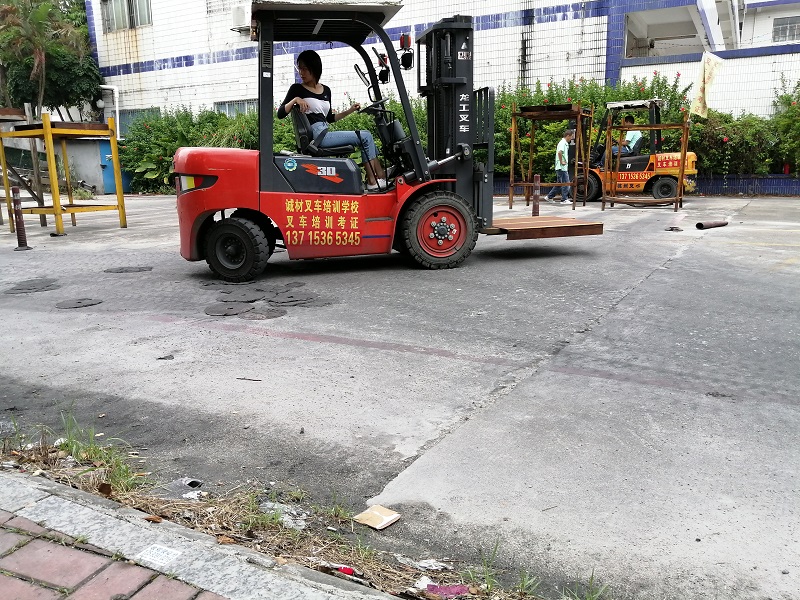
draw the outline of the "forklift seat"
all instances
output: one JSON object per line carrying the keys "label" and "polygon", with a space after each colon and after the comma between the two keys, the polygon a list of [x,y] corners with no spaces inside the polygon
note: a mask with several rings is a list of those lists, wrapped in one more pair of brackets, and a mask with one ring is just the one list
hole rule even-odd
{"label": "forklift seat", "polygon": [[298,106],[293,106],[291,113],[292,121],[294,129],[297,148],[299,153],[317,157],[334,156],[347,156],[355,151],[354,146],[350,145],[321,148],[320,144],[328,131],[323,131],[315,138],[308,118],[305,113],[301,112]]}
{"label": "forklift seat", "polygon": [[631,149],[630,153],[628,155],[632,156],[639,155],[644,141],[644,136],[640,136]]}

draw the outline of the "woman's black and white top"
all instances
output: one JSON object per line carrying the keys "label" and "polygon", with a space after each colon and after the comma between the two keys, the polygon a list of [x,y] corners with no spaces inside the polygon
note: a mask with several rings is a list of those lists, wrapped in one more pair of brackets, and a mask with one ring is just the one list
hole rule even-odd
{"label": "woman's black and white top", "polygon": [[331,109],[331,91],[329,87],[324,85],[322,93],[317,94],[309,90],[301,84],[295,83],[290,87],[284,100],[278,108],[277,113],[278,118],[283,119],[288,115],[285,109],[286,104],[296,97],[303,99],[308,103],[309,107],[307,114],[309,122],[312,126],[316,123],[326,121],[330,123],[334,122],[335,116]]}

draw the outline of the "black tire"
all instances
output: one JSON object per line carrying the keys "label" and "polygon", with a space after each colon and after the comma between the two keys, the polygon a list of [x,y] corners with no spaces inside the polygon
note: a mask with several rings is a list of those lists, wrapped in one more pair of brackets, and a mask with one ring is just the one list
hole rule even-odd
{"label": "black tire", "polygon": [[269,247],[265,234],[259,226],[247,219],[231,217],[218,222],[210,230],[206,238],[206,258],[210,268],[224,280],[234,282],[249,281],[261,274],[265,268],[269,257]]}
{"label": "black tire", "polygon": [[678,181],[670,177],[661,177],[653,183],[652,194],[655,199],[670,198],[676,197],[678,189]]}
{"label": "black tire", "polygon": [[401,241],[409,256],[420,266],[430,269],[454,268],[463,262],[474,249],[478,234],[475,215],[467,202],[459,196],[451,192],[435,191],[422,196],[406,211],[401,224]]}
{"label": "black tire", "polygon": [[601,194],[600,182],[598,176],[590,171],[585,188],[583,186],[577,191],[579,200],[585,191],[587,203],[597,200]]}
{"label": "black tire", "polygon": [[255,223],[265,234],[269,250],[270,258],[275,251],[277,239],[277,231],[269,218],[262,213],[249,209],[237,209],[229,216],[232,218],[239,218],[249,220]]}

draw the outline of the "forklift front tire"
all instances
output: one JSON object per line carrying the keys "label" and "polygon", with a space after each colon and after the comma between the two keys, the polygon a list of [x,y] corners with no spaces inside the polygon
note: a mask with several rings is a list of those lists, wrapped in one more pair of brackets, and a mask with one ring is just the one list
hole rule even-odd
{"label": "forklift front tire", "polygon": [[661,177],[653,183],[652,194],[655,199],[673,198],[677,195],[678,187],[677,181],[670,177]]}
{"label": "forklift front tire", "polygon": [[416,263],[425,268],[432,269],[454,268],[463,262],[475,247],[478,235],[476,220],[470,207],[464,199],[454,193],[439,191],[421,196],[408,210],[403,220],[401,237],[408,254]]}
{"label": "forklift front tire", "polygon": [[265,234],[259,226],[247,219],[231,217],[218,222],[210,230],[206,239],[206,258],[210,268],[224,280],[232,282],[239,282],[251,280],[263,272],[269,258],[269,247]]}

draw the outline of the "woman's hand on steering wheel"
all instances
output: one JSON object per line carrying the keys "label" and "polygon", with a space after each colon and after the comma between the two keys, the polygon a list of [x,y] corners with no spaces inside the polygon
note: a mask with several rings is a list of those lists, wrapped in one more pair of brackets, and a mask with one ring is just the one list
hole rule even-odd
{"label": "woman's hand on steering wheel", "polygon": [[372,110],[376,110],[382,108],[384,104],[388,101],[388,98],[384,98],[377,101],[367,106],[358,109],[358,113],[367,113]]}

